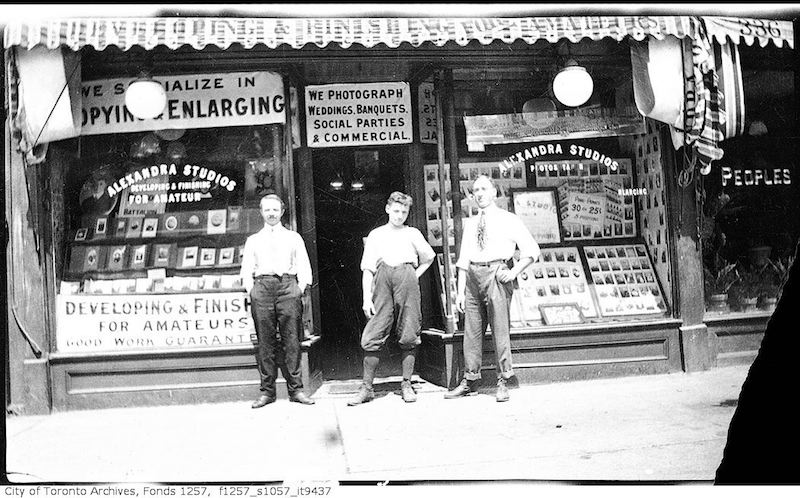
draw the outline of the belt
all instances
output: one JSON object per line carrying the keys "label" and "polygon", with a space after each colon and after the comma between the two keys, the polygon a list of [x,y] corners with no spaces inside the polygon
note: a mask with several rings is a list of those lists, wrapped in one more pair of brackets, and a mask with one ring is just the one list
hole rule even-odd
{"label": "belt", "polygon": [[474,266],[485,267],[489,267],[494,266],[499,264],[508,265],[507,260],[492,260],[494,261],[482,262],[471,262],[470,264]]}
{"label": "belt", "polygon": [[281,281],[285,279],[292,278],[296,279],[296,275],[286,273],[281,275],[273,274],[263,274],[254,276],[254,280],[258,280],[275,279]]}

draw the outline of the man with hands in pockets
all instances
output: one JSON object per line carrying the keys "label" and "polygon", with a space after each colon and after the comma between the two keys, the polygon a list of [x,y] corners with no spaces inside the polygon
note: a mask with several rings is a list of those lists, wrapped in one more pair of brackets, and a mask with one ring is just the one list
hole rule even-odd
{"label": "man with hands in pockets", "polygon": [[[465,219],[459,257],[456,264],[458,271],[456,306],[458,311],[465,314],[463,351],[464,355],[464,375],[460,384],[444,396],[448,399],[463,397],[475,392],[477,383],[481,377],[482,354],[484,335],[490,323],[495,349],[495,357],[498,378],[496,396],[498,402],[509,401],[507,382],[513,375],[510,338],[510,305],[516,277],[528,266],[539,258],[540,248],[522,221],[517,215],[496,206],[497,189],[490,177],[481,174],[473,183],[473,197],[479,209],[479,215]],[[517,247],[520,252],[520,259],[513,267],[508,268]]]}
{"label": "man with hands in pockets", "polygon": [[418,229],[404,225],[413,201],[411,196],[400,192],[393,192],[388,198],[385,209],[388,216],[387,223],[371,231],[366,239],[361,265],[362,273],[363,311],[369,320],[362,333],[361,346],[364,351],[363,366],[363,381],[356,395],[347,403],[350,407],[374,400],[373,382],[379,362],[379,353],[386,341],[395,322],[399,345],[403,351],[401,394],[405,402],[416,402],[416,395],[410,381],[414,370],[416,348],[421,342],[420,338],[422,321],[418,278],[428,269],[436,254]]}

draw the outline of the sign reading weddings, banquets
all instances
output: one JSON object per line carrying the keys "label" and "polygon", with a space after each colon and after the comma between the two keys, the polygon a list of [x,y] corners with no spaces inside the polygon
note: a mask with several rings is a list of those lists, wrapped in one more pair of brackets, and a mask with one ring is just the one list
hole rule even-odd
{"label": "sign reading weddings, banquets", "polygon": [[305,87],[305,100],[307,141],[309,147],[331,147],[398,144],[411,143],[413,137],[410,88],[406,82],[385,82],[381,83],[314,85]]}
{"label": "sign reading weddings, banquets", "polygon": [[177,129],[240,126],[285,123],[285,102],[282,76],[276,73],[262,71],[228,73],[196,74],[173,76],[154,76],[155,80],[163,86],[166,92],[166,105],[163,113],[155,118],[144,120],[134,117],[125,105],[125,91],[135,78],[117,78],[82,82],[82,135],[137,132],[164,129]]}

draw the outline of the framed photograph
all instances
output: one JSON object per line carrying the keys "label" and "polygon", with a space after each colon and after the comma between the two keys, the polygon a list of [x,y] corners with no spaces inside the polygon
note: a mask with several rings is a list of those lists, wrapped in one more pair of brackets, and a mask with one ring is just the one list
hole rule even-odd
{"label": "framed photograph", "polygon": [[115,234],[114,232],[115,238],[124,238],[127,230],[127,218],[120,218],[116,220]]}
{"label": "framed photograph", "polygon": [[216,248],[202,248],[200,252],[200,257],[199,266],[214,266],[216,259]]}
{"label": "framed photograph", "polygon": [[226,233],[227,209],[219,209],[217,210],[209,210],[207,214],[207,234],[222,234]]}
{"label": "framed photograph", "polygon": [[189,267],[193,267],[197,266],[198,246],[191,246],[189,247],[184,247],[182,250],[181,267],[185,268]]}
{"label": "framed photograph", "polygon": [[88,232],[88,228],[79,228],[76,233],[75,237],[75,241],[82,241],[86,240]]}
{"label": "framed photograph", "polygon": [[145,267],[146,263],[147,250],[148,246],[146,245],[140,245],[132,247],[132,253],[130,259],[130,269],[142,269]]}
{"label": "framed photograph", "polygon": [[221,249],[219,259],[219,265],[234,265],[234,255],[235,247],[227,247]]}
{"label": "framed photograph", "polygon": [[128,224],[125,237],[128,238],[140,238],[142,234],[143,217],[132,217],[128,219]]}
{"label": "framed photograph", "polygon": [[124,269],[126,265],[127,247],[128,246],[123,245],[119,246],[113,246],[109,248],[108,262],[107,266],[108,270],[115,271],[120,271]]}
{"label": "framed photograph", "polygon": [[563,242],[561,237],[562,231],[561,218],[559,214],[557,190],[553,188],[515,189],[510,189],[511,197],[511,210],[519,216],[534,238],[539,245],[556,244]]}
{"label": "framed photograph", "polygon": [[158,218],[145,218],[143,222],[142,234],[142,238],[152,238],[156,237],[157,231],[158,222]]}
{"label": "framed photograph", "polygon": [[241,228],[241,206],[229,206],[227,209],[227,230],[230,232],[239,232]]}
{"label": "framed photograph", "polygon": [[86,248],[84,260],[83,271],[94,271],[99,269],[100,251],[99,247],[92,246]]}
{"label": "framed photograph", "polygon": [[179,226],[178,219],[176,215],[166,215],[164,219],[164,228],[167,232],[171,232],[176,230]]}
{"label": "framed photograph", "polygon": [[574,324],[584,323],[585,319],[580,307],[577,303],[561,303],[557,304],[542,304],[538,306],[545,325],[551,325]]}
{"label": "framed photograph", "polygon": [[106,237],[107,231],[107,227],[108,219],[105,217],[101,217],[96,220],[93,238],[98,239],[102,239]]}
{"label": "framed photograph", "polygon": [[153,266],[157,267],[164,268],[169,266],[171,253],[173,252],[173,246],[170,244],[156,244],[154,247]]}

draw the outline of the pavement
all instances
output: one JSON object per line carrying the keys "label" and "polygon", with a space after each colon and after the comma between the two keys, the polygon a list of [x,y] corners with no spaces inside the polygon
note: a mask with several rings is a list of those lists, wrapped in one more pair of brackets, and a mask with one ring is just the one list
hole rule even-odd
{"label": "pavement", "polygon": [[40,416],[8,416],[6,422],[8,480],[15,482],[127,482],[131,483],[311,481],[472,481],[479,480],[584,481],[668,481],[710,483],[722,458],[728,426],[750,365],[722,367],[703,372],[651,375],[530,385],[511,390],[511,401],[497,404],[491,389],[462,399],[444,400],[445,389],[415,378],[419,401],[407,404],[401,400],[397,378],[384,379],[375,386],[379,396],[372,402],[351,408],[345,403],[357,386],[357,381],[326,382],[313,397],[317,403],[310,407],[282,400],[255,411],[249,401],[196,405],[128,408],[64,412]]}

